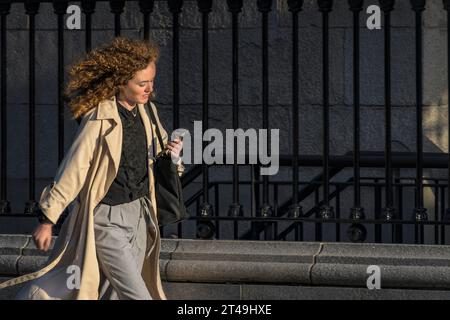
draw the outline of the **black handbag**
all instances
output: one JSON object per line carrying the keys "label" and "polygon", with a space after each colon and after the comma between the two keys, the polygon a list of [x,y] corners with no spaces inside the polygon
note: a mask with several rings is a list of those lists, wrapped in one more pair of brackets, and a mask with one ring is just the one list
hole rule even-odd
{"label": "black handbag", "polygon": [[[170,154],[162,154],[156,155],[155,143],[153,143],[154,148],[153,148],[155,157],[153,165],[153,172],[155,180],[155,186],[157,205],[158,226],[164,226],[179,222],[189,218],[184,202],[181,182],[178,174],[177,165],[172,160]],[[148,106],[150,112],[151,120],[155,126],[158,140],[162,150],[164,149],[164,145],[160,130],[155,117],[152,107]]]}

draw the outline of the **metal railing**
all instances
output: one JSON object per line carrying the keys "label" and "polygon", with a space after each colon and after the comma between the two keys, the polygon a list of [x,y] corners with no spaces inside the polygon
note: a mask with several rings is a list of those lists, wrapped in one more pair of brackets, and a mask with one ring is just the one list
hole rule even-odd
{"label": "metal railing", "polygon": [[[220,184],[210,181],[210,168],[205,164],[194,168],[184,179],[184,185],[202,175],[202,188],[193,199],[197,205],[193,219],[200,220],[200,236],[206,220],[233,220],[236,227],[240,220],[253,220],[256,224],[243,238],[257,238],[260,232],[276,226],[280,220],[294,221],[290,227],[280,232],[274,231],[269,239],[284,239],[293,230],[296,240],[303,240],[303,226],[309,222],[315,225],[315,240],[321,241],[322,223],[350,223],[359,226],[353,231],[356,235],[365,233],[360,226],[367,222],[376,226],[375,241],[381,241],[380,225],[391,225],[395,231],[393,240],[402,241],[401,225],[412,224],[416,227],[416,242],[424,243],[423,226],[432,225],[440,231],[436,243],[445,243],[445,218],[450,214],[444,193],[450,198],[450,189],[439,182],[437,187],[440,219],[429,221],[427,210],[424,206],[424,185],[423,170],[424,166],[449,168],[450,157],[446,154],[424,156],[422,139],[423,57],[422,15],[427,2],[423,0],[410,0],[411,12],[415,17],[416,126],[417,130],[415,159],[411,162],[411,154],[395,158],[392,151],[391,90],[391,13],[394,9],[395,0],[380,0],[379,4],[384,16],[384,75],[385,149],[383,154],[363,155],[360,151],[360,31],[359,18],[364,4],[363,0],[347,0],[348,9],[353,15],[353,147],[351,156],[337,158],[330,155],[329,137],[330,83],[330,33],[329,18],[336,4],[331,0],[318,0],[314,10],[319,10],[322,18],[322,70],[323,154],[312,160],[314,166],[323,167],[320,181],[312,182],[300,181],[299,167],[307,165],[308,158],[299,154],[299,146],[302,142],[299,136],[299,96],[301,92],[299,85],[299,20],[302,16],[303,0],[288,0],[287,4],[292,17],[292,66],[288,75],[292,81],[292,154],[284,158],[291,168],[292,178],[290,182],[291,196],[281,208],[275,199],[270,199],[270,189],[278,185],[266,176],[261,176],[257,170],[252,170],[251,215],[245,216],[240,189],[249,182],[240,180],[239,166],[234,163],[231,187],[232,201],[227,209],[219,209],[228,213],[228,218],[218,213],[217,197],[212,205],[208,190]],[[57,59],[58,96],[57,100],[58,128],[58,160],[62,160],[64,152],[64,52],[65,44],[64,17],[69,1],[60,0],[48,1],[16,1],[0,0],[0,7],[0,126],[1,134],[0,183],[0,214],[9,215],[12,211],[8,200],[7,171],[8,164],[7,99],[7,22],[12,4],[23,3],[25,12],[28,17],[29,54],[29,146],[29,200],[25,205],[24,213],[32,215],[36,208],[35,137],[36,92],[35,55],[35,18],[42,2],[51,2],[57,17],[58,48]],[[270,82],[269,71],[269,15],[273,12],[273,0],[257,0],[256,4],[261,16],[261,40],[262,128],[269,128],[269,94]],[[172,50],[173,128],[178,128],[180,123],[180,58],[183,54],[180,50],[180,27],[179,18],[185,2],[181,0],[161,1],[166,3],[172,17]],[[227,6],[231,16],[232,51],[228,53],[232,58],[232,110],[233,128],[239,128],[239,37],[240,33],[239,19],[243,6],[243,0],[227,0]],[[208,129],[209,83],[209,18],[212,8],[213,0],[197,0],[197,5],[202,18],[202,107],[203,133]],[[401,182],[394,182],[393,169],[395,160],[397,168],[413,166],[416,170],[416,178],[413,186],[416,194],[413,219],[403,219],[402,204],[394,202],[395,191],[402,188]],[[377,198],[374,219],[366,219],[365,209],[362,205],[361,187],[370,185],[362,182],[360,174],[362,162],[366,162],[366,168],[372,163],[385,168],[385,176],[381,186],[379,181],[372,184]],[[89,51],[92,46],[92,18],[98,1],[82,0],[80,5],[85,18],[85,50]],[[150,35],[150,21],[154,8],[154,0],[137,1],[143,23],[143,38],[148,39]],[[314,218],[304,214],[302,210],[303,192],[309,188],[315,192],[318,200],[318,186],[322,187],[322,198],[309,212],[314,212]],[[121,33],[121,18],[127,1],[109,1],[114,21],[114,35],[118,37]],[[349,211],[350,219],[340,219],[346,214],[340,211],[339,196],[349,186],[353,187],[353,206]],[[331,183],[331,177],[345,167],[353,167],[353,184]],[[447,10],[448,29],[450,25],[448,1],[444,0],[442,10]],[[341,239],[341,230],[336,227],[336,240]],[[336,167],[333,163],[341,160],[347,165]],[[182,224],[178,229],[178,235],[183,236]],[[355,236],[353,240],[358,241],[364,237]],[[337,191],[331,192],[331,187],[336,187]],[[330,205],[333,198],[336,206]],[[239,232],[233,231],[236,239]]]}
{"label": "metal railing", "polygon": [[[431,190],[434,203],[434,214],[428,219],[417,219],[415,208],[406,210],[410,197],[406,194],[414,192],[413,198],[417,200],[416,177],[395,176],[392,185],[394,193],[393,202],[398,210],[395,218],[383,216],[383,193],[386,189],[385,177],[360,177],[360,186],[373,196],[372,201],[365,200],[366,205],[372,202],[368,215],[356,217],[341,211],[344,204],[342,199],[348,199],[348,191],[356,184],[353,177],[345,181],[329,182],[333,190],[329,195],[329,201],[334,202],[336,210],[334,218],[325,218],[320,215],[324,201],[320,199],[320,190],[323,186],[323,171],[310,181],[298,181],[298,202],[310,204],[307,211],[300,210],[300,214],[291,210],[292,198],[279,199],[280,189],[285,190],[292,185],[292,181],[269,181],[274,209],[272,215],[261,215],[259,210],[255,209],[259,202],[253,200],[259,197],[253,193],[264,183],[260,180],[240,181],[241,188],[249,188],[251,196],[250,210],[244,210],[247,214],[236,216],[232,214],[223,214],[227,210],[220,203],[220,194],[230,189],[231,182],[222,180],[210,182],[208,190],[212,190],[214,207],[213,214],[191,217],[198,222],[195,234],[191,231],[179,232],[178,237],[194,237],[208,239],[221,239],[220,224],[227,223],[232,226],[231,239],[262,240],[323,241],[344,241],[360,242],[367,241],[382,243],[448,244],[445,227],[450,225],[450,218],[446,209],[446,195],[449,187],[446,179],[424,177],[423,188]],[[351,167],[353,154],[349,153],[343,156],[332,156],[330,160],[330,178],[336,177],[345,167]],[[360,163],[363,167],[380,168],[384,167],[385,158],[383,152],[363,152]],[[392,165],[393,169],[406,168],[414,168],[416,155],[412,153],[392,153]],[[447,154],[424,153],[424,168],[446,168]],[[199,191],[185,201],[191,212],[199,212],[202,193]],[[306,157],[299,157],[304,166],[319,167],[322,160],[318,157]],[[292,157],[286,156],[281,158],[281,164],[287,166],[292,162]],[[335,229],[323,226],[334,224]],[[327,228],[327,233],[324,237],[324,228]]]}

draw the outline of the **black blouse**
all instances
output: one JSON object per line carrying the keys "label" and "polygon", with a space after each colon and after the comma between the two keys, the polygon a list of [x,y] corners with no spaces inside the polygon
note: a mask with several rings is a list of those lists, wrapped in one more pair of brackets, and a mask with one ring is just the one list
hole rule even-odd
{"label": "black blouse", "polygon": [[148,165],[147,152],[147,146],[145,128],[140,115],[138,111],[137,106],[131,111],[127,109],[118,102],[117,106],[122,123],[123,135],[121,157],[117,175],[106,195],[101,202],[111,206],[125,203],[133,201],[143,196],[148,195],[149,191]]}

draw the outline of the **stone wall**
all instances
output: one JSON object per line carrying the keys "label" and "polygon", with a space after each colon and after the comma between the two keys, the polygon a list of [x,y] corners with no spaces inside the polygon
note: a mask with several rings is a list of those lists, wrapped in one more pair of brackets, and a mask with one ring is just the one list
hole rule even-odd
{"label": "stone wall", "polygon": [[[450,299],[450,246],[438,246],[313,243],[253,241],[223,241],[175,240],[163,239],[162,243],[160,264],[161,276],[165,290],[169,299],[221,299],[225,300],[242,299],[383,299]],[[48,255],[37,250],[30,236],[12,235],[0,235],[0,282],[9,278],[35,271],[44,266]],[[367,283],[373,271],[368,272],[368,266],[378,266],[380,271],[378,280],[372,284],[378,283],[380,289],[369,290]],[[0,299],[12,299],[21,285],[0,290]]]}

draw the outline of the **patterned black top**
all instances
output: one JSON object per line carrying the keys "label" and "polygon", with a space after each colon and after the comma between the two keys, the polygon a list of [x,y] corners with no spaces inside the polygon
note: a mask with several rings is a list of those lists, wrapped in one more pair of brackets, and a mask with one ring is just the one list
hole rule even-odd
{"label": "patterned black top", "polygon": [[118,102],[117,106],[122,123],[123,131],[123,137],[120,163],[117,175],[106,195],[101,202],[111,206],[130,202],[144,196],[149,194],[148,161],[147,156],[147,146],[145,128],[139,113],[137,107],[131,111],[127,109]]}

